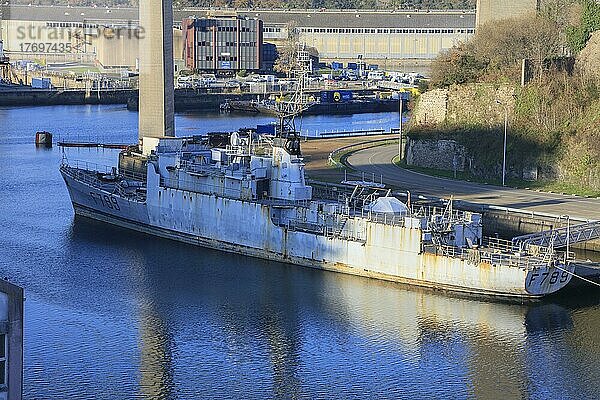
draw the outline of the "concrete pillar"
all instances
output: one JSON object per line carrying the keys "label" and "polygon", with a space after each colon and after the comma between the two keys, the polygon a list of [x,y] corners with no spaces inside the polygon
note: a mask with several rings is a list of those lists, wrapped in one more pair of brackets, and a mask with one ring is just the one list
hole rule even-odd
{"label": "concrete pillar", "polygon": [[148,137],[156,138],[168,136],[175,137],[174,122],[173,31],[173,19],[172,0],[141,0],[139,5],[140,23],[144,33],[140,35],[139,50],[140,65],[139,88],[139,138]]}
{"label": "concrete pillar", "polygon": [[7,281],[0,279],[0,334],[5,335],[5,343],[0,343],[5,346],[3,354],[4,369],[0,369],[0,373],[5,374],[4,378],[5,391],[6,397],[2,397],[2,393],[0,393],[0,398],[6,398],[9,400],[22,400],[23,370],[23,289]]}

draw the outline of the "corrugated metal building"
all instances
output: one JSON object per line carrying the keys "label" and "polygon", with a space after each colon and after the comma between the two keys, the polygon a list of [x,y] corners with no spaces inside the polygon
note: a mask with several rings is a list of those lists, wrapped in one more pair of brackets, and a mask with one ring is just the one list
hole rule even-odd
{"label": "corrugated metal building", "polygon": [[184,52],[184,57],[187,68],[194,71],[237,71],[241,70],[256,71],[260,70],[262,66],[262,55],[263,45],[262,36],[263,24],[261,20],[232,16],[234,17],[202,18],[185,18],[182,22],[182,31],[185,45]]}
{"label": "corrugated metal building", "polygon": [[442,51],[461,41],[465,41],[474,34],[475,24],[475,11],[409,11],[337,10],[291,10],[284,13],[276,13],[272,11],[258,11],[250,14],[265,21],[265,40],[285,40],[291,20],[299,31],[301,41],[317,49],[321,60],[329,61],[338,60],[355,61],[360,55],[363,60],[373,61],[414,60],[432,60]]}

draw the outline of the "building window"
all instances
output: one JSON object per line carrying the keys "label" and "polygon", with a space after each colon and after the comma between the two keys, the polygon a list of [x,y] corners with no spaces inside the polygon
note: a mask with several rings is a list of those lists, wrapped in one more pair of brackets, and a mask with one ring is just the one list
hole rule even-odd
{"label": "building window", "polygon": [[0,334],[0,386],[3,386],[7,385],[7,345],[6,334]]}

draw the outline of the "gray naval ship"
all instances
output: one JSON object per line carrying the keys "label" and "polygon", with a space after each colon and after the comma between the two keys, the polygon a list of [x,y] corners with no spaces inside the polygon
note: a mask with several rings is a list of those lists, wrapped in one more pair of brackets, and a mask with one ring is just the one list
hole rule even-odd
{"label": "gray naval ship", "polygon": [[475,213],[425,206],[409,207],[377,184],[357,182],[352,192],[318,199],[306,181],[298,136],[253,137],[252,132],[245,138],[234,132],[225,146],[211,146],[211,137],[161,138],[153,150],[146,155],[135,146],[122,152],[118,168],[102,170],[64,161],[60,169],[66,183],[76,214],[139,231],[202,246],[311,267],[437,288],[508,297],[537,298],[561,289],[569,282],[573,268],[563,263],[558,254],[548,249],[540,249],[536,252],[516,251],[511,243],[482,237],[481,215]]}
{"label": "gray naval ship", "polygon": [[258,135],[252,132],[182,138],[174,137],[172,58],[170,54],[172,9],[168,0],[145,0],[140,3],[140,19],[143,26],[164,27],[150,30],[140,45],[140,84],[139,143],[120,153],[118,167],[103,169],[64,160],[60,168],[76,214],[142,232],[201,246],[299,265],[434,288],[520,299],[536,299],[559,290],[570,281],[574,267],[551,248],[534,247],[516,248],[510,243],[482,237],[481,215],[475,213],[456,211],[450,206],[444,208],[408,206],[379,185],[357,182],[351,191],[318,195],[306,181],[299,137],[293,130],[293,117],[301,108],[283,110],[275,135]]}

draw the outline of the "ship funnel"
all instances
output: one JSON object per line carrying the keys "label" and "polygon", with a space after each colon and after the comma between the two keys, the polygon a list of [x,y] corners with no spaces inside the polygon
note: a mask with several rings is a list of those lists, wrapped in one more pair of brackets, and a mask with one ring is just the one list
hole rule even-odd
{"label": "ship funnel", "polygon": [[[140,57],[139,92],[139,139],[144,145],[144,150],[152,143],[152,148],[158,142],[158,138],[175,136],[174,125],[174,77],[173,54],[173,11],[172,0],[140,0],[139,5],[140,29],[139,51]],[[144,137],[148,140],[144,144]]]}

